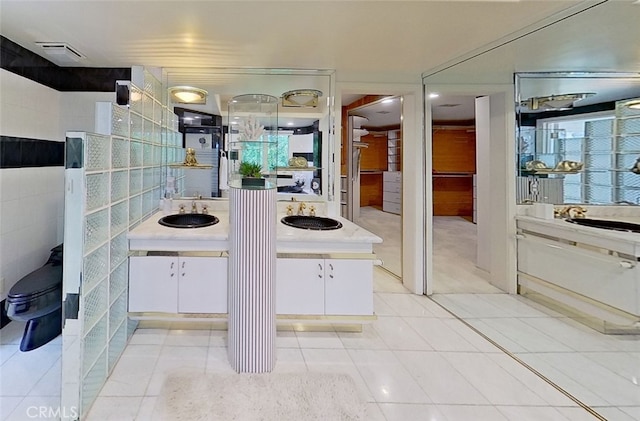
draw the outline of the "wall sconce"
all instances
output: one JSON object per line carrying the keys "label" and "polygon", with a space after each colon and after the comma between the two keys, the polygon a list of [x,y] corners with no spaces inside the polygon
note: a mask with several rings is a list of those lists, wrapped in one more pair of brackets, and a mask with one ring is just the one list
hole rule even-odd
{"label": "wall sconce", "polygon": [[312,108],[317,107],[318,103],[318,98],[322,96],[322,92],[318,90],[310,89],[302,89],[296,90],[288,91],[282,94],[282,107],[301,107]]}
{"label": "wall sconce", "polygon": [[169,88],[169,93],[171,101],[175,103],[198,104],[206,104],[206,100],[208,93],[206,90],[188,86],[178,86]]}
{"label": "wall sconce", "polygon": [[530,110],[541,110],[545,111],[560,110],[565,110],[573,108],[574,101],[575,102],[595,95],[595,93],[572,93],[570,94],[563,94],[538,97],[533,97],[521,102],[520,105],[526,107]]}

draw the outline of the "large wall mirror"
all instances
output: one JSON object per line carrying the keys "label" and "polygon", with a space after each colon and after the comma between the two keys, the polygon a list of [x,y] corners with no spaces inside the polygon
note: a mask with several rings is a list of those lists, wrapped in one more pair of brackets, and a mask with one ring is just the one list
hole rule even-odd
{"label": "large wall mirror", "polygon": [[516,203],[540,202],[557,204],[568,203],[597,204],[640,204],[640,176],[632,171],[640,154],[640,140],[637,136],[638,129],[625,124],[627,116],[638,113],[640,101],[640,78],[639,74],[617,73],[519,73],[515,76],[517,133],[516,140],[517,166]]}
{"label": "large wall mirror", "polygon": [[[502,113],[507,119],[515,119],[514,131],[508,130],[507,143],[497,145],[504,149],[504,155],[492,154],[489,158],[499,157],[499,174],[514,183],[504,195],[488,195],[497,188],[494,182],[478,192],[478,200],[489,197],[488,215],[500,209],[508,209],[506,221],[515,235],[516,213],[527,209],[526,202],[537,201],[617,205],[621,212],[633,212],[639,196],[640,176],[629,171],[639,156],[637,128],[628,128],[637,135],[629,135],[620,118],[624,105],[640,97],[638,46],[628,40],[637,38],[639,6],[633,2],[597,2],[583,2],[580,11],[562,16],[537,28],[528,28],[482,52],[475,51],[456,63],[449,63],[422,75],[428,93],[439,92],[440,98],[461,95],[513,100]],[[433,294],[433,299],[449,309],[518,360],[561,390],[576,403],[587,407],[595,419],[638,419],[627,415],[626,409],[638,404],[637,385],[637,360],[621,358],[625,349],[638,347],[637,335],[604,335],[524,298],[474,292],[473,297],[469,294]],[[521,252],[511,234],[482,241],[478,222],[478,249],[494,249],[501,244],[510,252],[508,258],[517,259]],[[434,267],[439,254],[450,250],[434,241]],[[560,192],[546,189],[549,179],[562,184]],[[558,166],[563,161],[575,161],[582,165],[581,169]],[[447,273],[458,277],[459,265]],[[578,410],[570,419],[583,419]],[[435,106],[436,102],[427,98],[426,102]]]}
{"label": "large wall mirror", "polygon": [[[208,92],[205,104],[187,104],[169,100],[170,108],[179,110],[178,115],[182,114],[180,125],[184,134],[184,147],[194,148],[199,161],[211,166],[210,171],[182,169],[176,172],[183,180],[180,184],[179,195],[187,197],[225,197],[225,192],[219,177],[221,161],[234,158],[226,153],[226,146],[230,137],[238,135],[233,122],[228,119],[228,103],[235,96],[249,94],[265,94],[279,98],[278,117],[278,199],[282,200],[329,201],[333,200],[334,171],[332,167],[334,149],[332,132],[333,122],[334,72],[330,70],[242,69],[202,69],[166,68],[165,73],[165,83],[169,90],[177,86],[191,86]],[[172,175],[173,162],[164,162],[169,168],[167,173]]]}

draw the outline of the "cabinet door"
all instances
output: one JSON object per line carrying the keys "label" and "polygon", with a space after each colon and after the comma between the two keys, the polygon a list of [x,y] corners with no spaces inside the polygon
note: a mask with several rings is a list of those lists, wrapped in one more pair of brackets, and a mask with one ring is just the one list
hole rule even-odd
{"label": "cabinet door", "polygon": [[319,315],[324,314],[324,259],[298,259],[278,258],[276,271],[276,314],[314,314]]}
{"label": "cabinet door", "polygon": [[131,256],[129,263],[129,312],[160,312],[177,313],[178,278],[178,257],[154,256]]}
{"label": "cabinet door", "polygon": [[183,313],[227,313],[227,258],[221,257],[181,257],[179,261],[178,306],[178,312]]}
{"label": "cabinet door", "polygon": [[369,260],[327,259],[325,263],[325,314],[330,315],[373,315],[373,262]]}

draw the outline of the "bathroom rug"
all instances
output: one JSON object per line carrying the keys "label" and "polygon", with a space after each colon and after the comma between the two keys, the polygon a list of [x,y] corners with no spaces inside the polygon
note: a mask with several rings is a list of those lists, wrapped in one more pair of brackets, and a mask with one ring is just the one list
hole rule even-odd
{"label": "bathroom rug", "polygon": [[318,421],[366,420],[366,402],[359,394],[354,381],[349,375],[336,373],[305,372],[300,373],[230,374],[170,374],[165,380],[154,409],[153,420],[190,421],[202,420],[239,421]]}

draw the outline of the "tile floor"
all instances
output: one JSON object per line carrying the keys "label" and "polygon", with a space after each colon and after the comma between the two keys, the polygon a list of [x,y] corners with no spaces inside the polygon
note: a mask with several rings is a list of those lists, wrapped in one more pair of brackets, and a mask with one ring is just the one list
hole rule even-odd
{"label": "tile floor", "polygon": [[[442,273],[463,267],[431,298],[409,294],[395,277],[380,269],[375,270],[374,301],[377,320],[364,328],[364,333],[278,331],[278,362],[275,371],[333,371],[349,373],[368,400],[368,420],[536,420],[640,420],[640,338],[602,335],[521,297],[495,293],[472,264],[474,244],[472,224],[451,219],[434,224],[435,251],[445,265]],[[232,373],[226,354],[226,332],[213,330],[138,329],[88,416],[88,420],[149,420],[165,374],[177,370]],[[17,351],[23,324],[13,322],[0,331],[0,419],[13,421],[33,419],[26,411],[33,405],[58,405],[60,390],[60,337],[39,350],[24,354]],[[576,399],[590,406],[596,415],[579,406]],[[467,252],[452,253],[456,244],[465,247]],[[454,241],[451,236],[457,232],[465,241]],[[548,381],[528,369],[527,365],[541,373]],[[551,382],[561,385],[567,394],[553,386]]]}
{"label": "tile floor", "polygon": [[47,407],[58,408],[60,404],[60,391],[62,336],[35,350],[24,353],[18,350],[24,329],[25,323],[13,321],[0,330],[0,420],[15,420],[34,419],[28,415],[37,414],[35,407]]}
{"label": "tile floor", "polygon": [[[353,377],[360,391],[368,402],[368,420],[519,420],[586,420],[597,419],[570,399],[483,338],[431,299],[411,294],[400,285],[398,280],[382,270],[375,270],[375,305],[378,319],[364,328],[364,333],[279,331],[277,336],[278,358],[275,372],[325,371],[347,373]],[[227,360],[225,331],[199,330],[138,329],[90,412],[88,420],[150,420],[164,377],[175,370],[188,370],[203,373],[233,373]]]}

